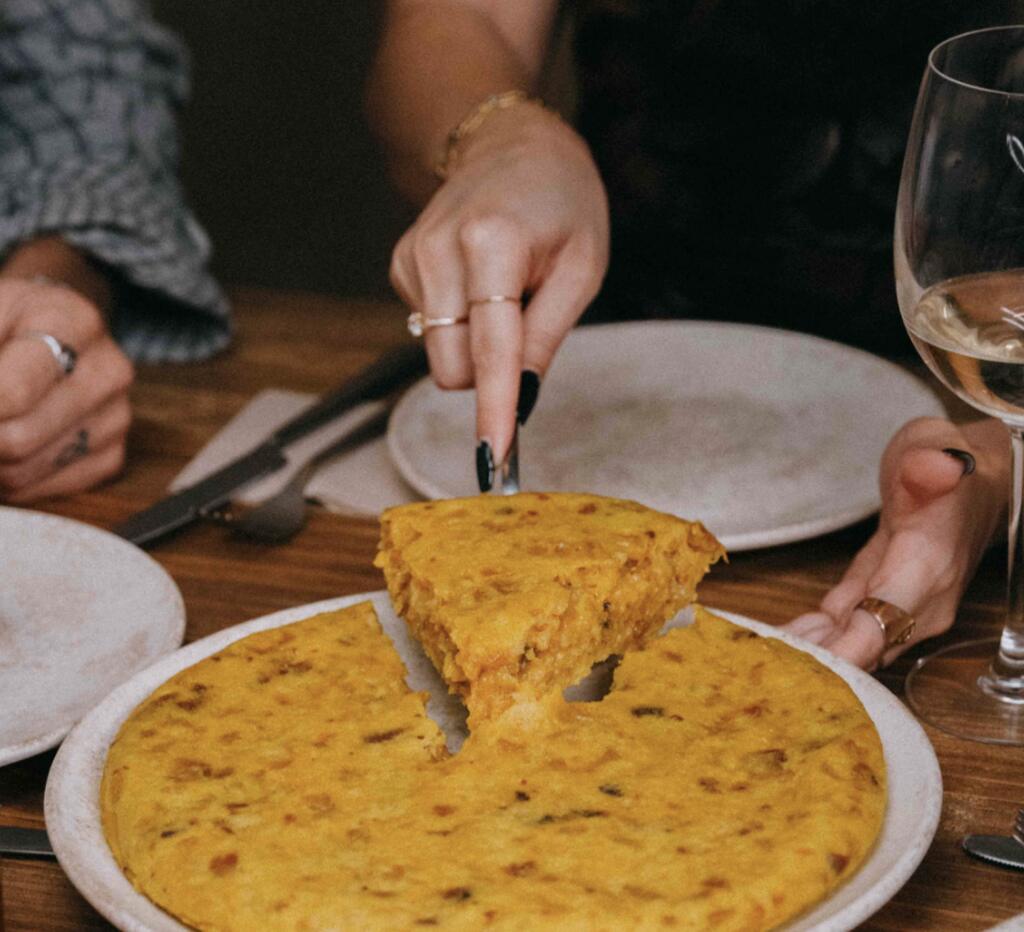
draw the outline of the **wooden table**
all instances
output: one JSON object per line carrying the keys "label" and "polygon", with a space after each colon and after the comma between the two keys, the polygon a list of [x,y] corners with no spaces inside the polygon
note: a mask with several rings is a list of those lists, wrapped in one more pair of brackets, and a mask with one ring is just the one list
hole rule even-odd
{"label": "wooden table", "polygon": [[[141,367],[134,395],[136,419],[131,436],[128,469],[121,478],[95,491],[40,506],[45,510],[108,528],[162,495],[172,477],[261,387],[274,386],[321,393],[404,337],[404,314],[398,306],[338,300],[307,294],[245,290],[234,294],[240,336],[230,352],[203,364]],[[151,552],[180,586],[188,611],[187,641],[257,616],[326,598],[382,588],[382,578],[372,566],[378,531],[376,522],[316,512],[305,530],[289,544],[271,547],[233,539],[217,526],[196,526],[152,547]],[[928,728],[941,763],[945,786],[944,812],[936,838],[922,865],[892,901],[862,927],[871,930],[981,930],[1024,911],[1024,875],[971,860],[959,847],[964,833],[1006,833],[1024,799],[1024,751],[963,742]],[[703,603],[778,624],[815,606],[871,531],[870,521],[810,542],[734,555],[728,565],[717,565],[700,590]],[[0,928],[13,932],[109,929],[109,925],[77,893],[54,862],[0,858]],[[0,824],[42,826],[43,789],[53,752],[0,768]],[[983,563],[966,601],[955,639],[992,632],[998,628],[1002,598],[1003,556],[993,552]],[[879,677],[897,694],[914,651]]]}

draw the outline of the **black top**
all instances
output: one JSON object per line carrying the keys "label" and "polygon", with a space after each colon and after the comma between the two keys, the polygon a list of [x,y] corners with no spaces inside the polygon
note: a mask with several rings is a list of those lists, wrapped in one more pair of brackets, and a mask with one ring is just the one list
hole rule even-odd
{"label": "black top", "polygon": [[945,38],[971,28],[1014,22],[1016,4],[1000,0],[893,0],[889,3],[842,0],[575,0],[576,52],[580,78],[579,128],[591,145],[609,193],[612,213],[612,258],[608,279],[587,320],[671,316],[752,321],[816,333],[881,352],[910,352],[896,306],[891,252],[895,202],[905,140],[929,49]]}

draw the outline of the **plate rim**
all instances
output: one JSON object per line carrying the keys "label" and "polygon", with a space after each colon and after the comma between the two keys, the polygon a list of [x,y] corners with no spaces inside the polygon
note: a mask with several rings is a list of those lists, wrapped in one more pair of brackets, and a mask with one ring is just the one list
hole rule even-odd
{"label": "plate rim", "polygon": [[[187,932],[187,928],[134,888],[113,859],[100,825],[98,776],[92,779],[89,767],[94,759],[103,760],[121,724],[145,697],[178,672],[246,636],[367,600],[392,610],[387,590],[375,590],[322,600],[273,612],[221,630],[176,649],[117,687],[74,727],[55,757],[45,786],[44,813],[50,840],[62,868],[75,888],[105,917],[125,932]],[[921,757],[914,760],[914,777],[924,809],[916,841],[905,845],[882,879],[836,912],[833,899],[855,886],[856,880],[880,852],[881,841],[890,822],[892,780],[888,781],[886,812],[873,852],[850,878],[821,903],[780,927],[780,932],[848,932],[879,910],[905,884],[929,849],[938,826],[942,805],[942,778],[936,754],[922,726],[896,696],[866,672],[820,647],[770,625],[726,610],[705,606],[708,611],[767,637],[774,637],[814,657],[842,678],[866,708],[882,740],[888,773],[893,752],[907,756],[911,744]],[[910,732],[895,746],[892,734],[888,745],[883,736],[895,730],[894,719]],[[99,832],[100,850],[75,840],[75,834],[84,828],[93,844]],[[872,714],[865,702],[865,695],[888,714]]]}
{"label": "plate rim", "polygon": [[[76,519],[31,509],[0,505],[0,522],[21,521],[28,525],[50,524],[80,538],[91,538],[108,547],[112,546],[152,574],[152,579],[160,581],[170,599],[167,609],[166,627],[160,627],[160,633],[164,635],[150,657],[144,659],[143,666],[129,675],[134,676],[181,645],[185,634],[187,618],[183,596],[172,576],[152,556],[128,541],[106,530]],[[72,729],[80,718],[89,712],[88,708],[83,715],[46,733],[10,744],[0,744],[0,767],[21,761],[55,747]]]}
{"label": "plate rim", "polygon": [[[616,330],[648,331],[652,329],[704,331],[723,330],[746,333],[751,337],[815,344],[830,351],[860,358],[864,363],[884,368],[907,385],[920,390],[922,401],[927,393],[934,402],[933,416],[942,416],[944,409],[940,398],[925,380],[890,360],[857,347],[805,332],[750,323],[699,319],[630,321],[590,324],[574,327],[569,334]],[[734,553],[804,541],[851,525],[876,514],[881,501],[879,492],[874,491],[871,496],[827,515],[768,528],[717,535],[725,548]],[[411,413],[420,396],[434,391],[431,378],[427,376],[418,380],[399,399],[389,420],[386,438],[389,455],[401,478],[418,494],[430,500],[438,500],[452,497],[452,491],[434,482],[417,468],[413,453],[404,447],[400,436],[403,422],[414,418]]]}

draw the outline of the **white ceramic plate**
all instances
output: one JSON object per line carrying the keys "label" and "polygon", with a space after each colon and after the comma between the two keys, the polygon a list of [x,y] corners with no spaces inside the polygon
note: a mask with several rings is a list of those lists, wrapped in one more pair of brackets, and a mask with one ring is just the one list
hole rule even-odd
{"label": "white ceramic plate", "polygon": [[[50,837],[63,869],[80,892],[117,927],[134,932],[183,932],[184,928],[134,889],[113,860],[102,833],[99,808],[99,787],[107,750],[124,720],[142,700],[172,675],[246,635],[371,598],[382,625],[409,668],[408,685],[431,693],[430,713],[458,744],[459,708],[393,612],[385,591],[325,601],[272,614],[217,633],[183,648],[153,665],[114,691],[79,724],[63,744],[50,771],[45,794],[45,816]],[[941,810],[942,786],[938,763],[926,735],[902,704],[871,676],[824,651],[782,633],[764,624],[727,613],[718,613],[765,636],[776,636],[813,655],[845,679],[865,706],[882,738],[889,778],[889,799],[882,832],[873,854],[854,877],[818,907],[786,926],[787,932],[842,932],[853,928],[885,904],[906,881],[925,854],[935,831]],[[685,612],[674,623],[687,623]]]}
{"label": "white ceramic plate", "polygon": [[[819,535],[869,516],[878,506],[877,471],[881,453],[895,430],[912,416],[943,414],[939,399],[921,380],[879,357],[817,337],[751,325],[690,321],[658,321],[583,327],[570,333],[545,379],[536,408],[519,440],[523,489],[583,491],[636,500],[662,511],[700,520],[732,551],[775,545]],[[410,485],[429,499],[475,495],[473,392],[443,392],[425,379],[408,392],[395,410],[389,429],[389,448],[397,468]]]}
{"label": "white ceramic plate", "polygon": [[0,767],[55,746],[78,720],[117,685],[182,643],[185,627],[185,610],[178,588],[164,570],[140,549],[109,533],[72,520],[22,509],[0,507]]}

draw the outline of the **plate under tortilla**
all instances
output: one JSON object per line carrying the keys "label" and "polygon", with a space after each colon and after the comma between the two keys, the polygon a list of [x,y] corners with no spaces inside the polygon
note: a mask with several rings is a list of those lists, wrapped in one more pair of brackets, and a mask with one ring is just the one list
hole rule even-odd
{"label": "plate under tortilla", "polygon": [[[59,750],[50,772],[45,795],[45,816],[50,839],[63,869],[82,895],[117,927],[128,932],[187,932],[186,928],[138,892],[124,876],[110,852],[102,832],[99,791],[107,752],[119,729],[135,707],[171,676],[247,635],[371,599],[382,626],[407,666],[409,687],[430,692],[429,714],[447,733],[450,745],[458,745],[463,719],[461,704],[450,696],[435,671],[393,611],[385,590],[338,598],[282,611],[235,626],[183,647],[118,688],[76,727]],[[880,734],[888,772],[888,803],[881,833],[872,854],[853,877],[819,905],[781,928],[790,932],[847,932],[878,910],[901,888],[925,855],[937,827],[942,804],[942,783],[937,758],[922,728],[897,698],[868,674],[823,650],[756,621],[725,612],[716,614],[765,636],[777,637],[810,654],[843,678],[862,702]],[[689,623],[689,612],[683,612],[670,625]]]}

